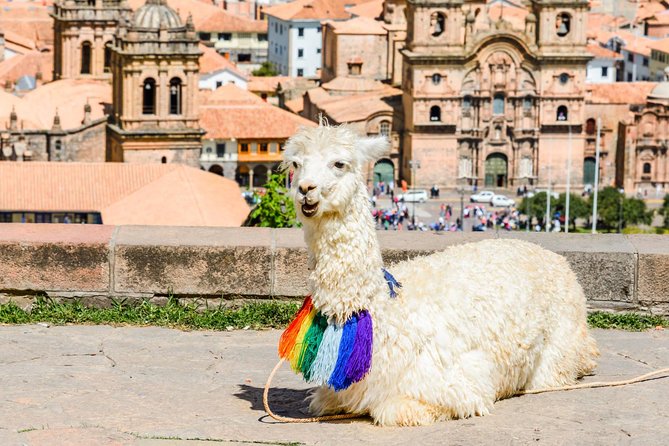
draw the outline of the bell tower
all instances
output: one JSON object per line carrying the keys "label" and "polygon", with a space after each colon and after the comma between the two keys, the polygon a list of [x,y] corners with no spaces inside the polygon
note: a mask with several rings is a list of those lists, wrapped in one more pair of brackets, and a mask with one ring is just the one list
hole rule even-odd
{"label": "bell tower", "polygon": [[132,14],[132,10],[124,0],[55,0],[54,5],[54,10],[51,16],[54,20],[54,68],[53,79],[82,78],[108,79],[111,77],[110,62],[111,51],[110,46],[118,26],[119,19],[129,19]]}
{"label": "bell tower", "polygon": [[408,0],[406,8],[407,26],[406,48],[413,52],[422,53],[430,51],[438,51],[442,53],[457,52],[464,43],[465,14],[463,8],[465,0]]}
{"label": "bell tower", "polygon": [[175,162],[198,167],[203,131],[199,125],[198,104],[199,58],[201,54],[191,17],[184,24],[178,14],[162,0],[147,0],[145,4],[136,11],[131,22],[127,24],[122,20],[112,47],[111,66],[113,74],[112,91],[112,109],[107,135],[107,161],[162,163]]}
{"label": "bell tower", "polygon": [[563,53],[584,52],[587,39],[586,30],[589,5],[587,0],[531,0],[533,13],[537,20],[536,33],[536,43],[542,53],[547,54]]}

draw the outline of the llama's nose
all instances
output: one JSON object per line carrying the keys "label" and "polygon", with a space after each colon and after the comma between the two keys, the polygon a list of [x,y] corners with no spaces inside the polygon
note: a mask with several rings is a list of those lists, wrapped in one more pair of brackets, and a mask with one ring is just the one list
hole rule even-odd
{"label": "llama's nose", "polygon": [[311,191],[315,189],[317,187],[315,183],[307,181],[303,181],[302,183],[301,181],[298,187],[300,193],[305,196]]}

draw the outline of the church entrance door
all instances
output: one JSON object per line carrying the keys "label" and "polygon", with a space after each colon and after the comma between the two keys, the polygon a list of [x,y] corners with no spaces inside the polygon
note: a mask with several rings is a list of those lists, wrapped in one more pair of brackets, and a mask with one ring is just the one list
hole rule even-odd
{"label": "church entrance door", "polygon": [[381,159],[375,164],[374,169],[374,185],[382,181],[386,184],[388,184],[394,180],[394,166],[391,160],[385,159]]}
{"label": "church entrance door", "polygon": [[486,158],[485,165],[485,187],[494,187],[503,188],[507,186],[508,172],[508,159],[503,153],[493,153]]}
{"label": "church entrance door", "polygon": [[594,157],[588,157],[584,159],[583,176],[583,182],[584,186],[587,185],[594,186],[595,176],[596,161]]}

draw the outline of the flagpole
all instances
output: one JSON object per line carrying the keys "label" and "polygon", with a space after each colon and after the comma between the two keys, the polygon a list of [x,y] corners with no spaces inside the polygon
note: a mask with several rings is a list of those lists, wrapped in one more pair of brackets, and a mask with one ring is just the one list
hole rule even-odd
{"label": "flagpole", "polygon": [[565,221],[565,233],[569,233],[569,226],[570,204],[570,188],[571,178],[572,156],[572,134],[571,125],[569,125],[568,155],[567,178],[566,192]]}

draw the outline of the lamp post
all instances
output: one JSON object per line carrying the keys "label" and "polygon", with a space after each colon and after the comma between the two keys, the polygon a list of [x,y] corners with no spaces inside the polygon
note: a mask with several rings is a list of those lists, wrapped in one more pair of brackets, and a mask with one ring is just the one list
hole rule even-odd
{"label": "lamp post", "polygon": [[458,189],[458,190],[460,197],[460,225],[459,229],[464,232],[464,194],[465,192],[464,187],[462,187]]}
{"label": "lamp post", "polygon": [[[413,189],[415,189],[417,184],[416,177],[416,170],[420,168],[420,161],[418,160],[410,160],[409,163],[412,173],[412,185]],[[412,223],[415,229],[416,224],[415,215],[415,207],[416,205],[415,196],[413,200]]]}

